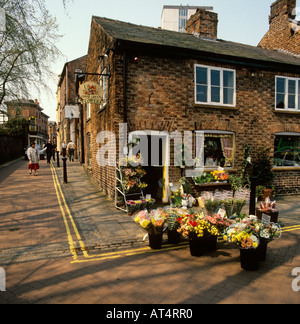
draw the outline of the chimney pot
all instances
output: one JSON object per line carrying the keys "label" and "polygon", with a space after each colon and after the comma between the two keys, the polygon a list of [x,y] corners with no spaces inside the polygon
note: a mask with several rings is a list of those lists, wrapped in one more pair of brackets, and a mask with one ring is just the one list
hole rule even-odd
{"label": "chimney pot", "polygon": [[193,34],[197,34],[200,36],[215,39],[217,39],[218,19],[218,14],[201,8],[198,8],[196,13],[190,17],[186,24],[186,32],[189,33]]}

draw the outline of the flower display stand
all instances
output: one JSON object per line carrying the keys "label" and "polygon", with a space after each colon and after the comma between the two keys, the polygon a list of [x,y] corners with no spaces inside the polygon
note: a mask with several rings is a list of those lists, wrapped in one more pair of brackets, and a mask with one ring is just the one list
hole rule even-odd
{"label": "flower display stand", "polygon": [[121,169],[118,163],[116,164],[115,183],[115,207],[127,213],[128,213],[128,207],[127,202],[129,197],[136,197],[144,199],[144,197],[143,190],[133,193],[126,193],[123,187],[123,179]]}

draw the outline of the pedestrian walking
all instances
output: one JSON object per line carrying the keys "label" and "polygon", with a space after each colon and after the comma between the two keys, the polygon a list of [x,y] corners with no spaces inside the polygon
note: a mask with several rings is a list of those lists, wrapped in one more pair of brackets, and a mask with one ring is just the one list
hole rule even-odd
{"label": "pedestrian walking", "polygon": [[63,141],[63,143],[61,145],[61,149],[62,149],[60,154],[64,157],[66,157],[66,155],[67,145],[65,141]]}
{"label": "pedestrian walking", "polygon": [[39,161],[40,157],[38,149],[35,146],[35,142],[31,142],[30,147],[27,152],[27,155],[29,160],[29,164],[28,169],[30,170],[28,174],[32,174],[32,171],[34,171],[34,175],[37,176],[37,170],[39,170]]}
{"label": "pedestrian walking", "polygon": [[74,143],[73,144],[72,140],[70,140],[67,146],[67,150],[69,155],[69,161],[73,160],[71,161],[74,162],[74,155],[76,147]]}
{"label": "pedestrian walking", "polygon": [[53,146],[51,141],[50,139],[48,143],[44,145],[44,148],[46,148],[47,162],[48,163],[50,164],[52,155],[53,155]]}

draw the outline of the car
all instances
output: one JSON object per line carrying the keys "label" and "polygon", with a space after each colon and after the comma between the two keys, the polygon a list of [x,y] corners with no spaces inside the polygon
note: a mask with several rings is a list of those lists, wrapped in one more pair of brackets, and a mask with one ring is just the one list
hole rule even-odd
{"label": "car", "polygon": [[[40,145],[36,145],[35,147],[39,150],[40,158],[40,160],[44,160],[45,156],[44,158],[44,152],[41,147]],[[25,149],[25,157],[24,155],[25,160],[28,160],[27,151],[29,149],[30,145]]]}

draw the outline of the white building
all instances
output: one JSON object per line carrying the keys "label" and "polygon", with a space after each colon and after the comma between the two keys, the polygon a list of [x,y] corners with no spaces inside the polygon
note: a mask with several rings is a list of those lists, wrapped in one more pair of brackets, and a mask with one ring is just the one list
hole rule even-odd
{"label": "white building", "polygon": [[185,28],[187,20],[194,14],[195,14],[198,8],[200,8],[204,9],[208,11],[213,11],[213,7],[203,6],[182,6],[165,5],[163,8],[161,19],[161,28],[163,29],[180,32],[185,32]]}

